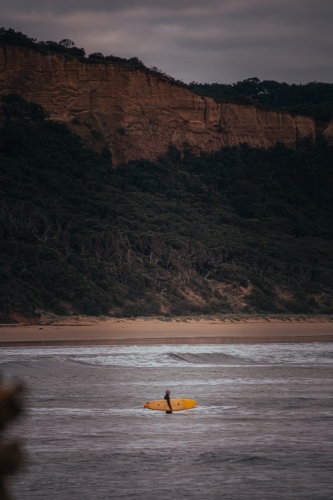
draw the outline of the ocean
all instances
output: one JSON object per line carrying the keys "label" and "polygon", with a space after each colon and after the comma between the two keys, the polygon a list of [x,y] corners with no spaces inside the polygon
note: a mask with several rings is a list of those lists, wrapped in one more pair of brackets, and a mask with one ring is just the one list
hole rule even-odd
{"label": "ocean", "polygon": [[[308,344],[186,345],[15,348],[0,348],[0,370],[5,381],[23,380],[27,388],[25,414],[8,432],[22,440],[28,458],[24,470],[10,480],[10,488],[17,500],[168,499],[333,499],[333,344],[312,343]],[[163,398],[166,389],[171,390],[171,397],[193,398],[199,403],[195,409],[170,415],[143,409],[143,402]]]}

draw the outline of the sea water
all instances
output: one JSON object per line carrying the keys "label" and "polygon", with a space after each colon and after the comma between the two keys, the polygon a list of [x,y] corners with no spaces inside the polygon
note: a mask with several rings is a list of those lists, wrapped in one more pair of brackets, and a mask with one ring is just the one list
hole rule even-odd
{"label": "sea water", "polygon": [[[0,370],[7,381],[17,378],[24,381],[28,389],[25,414],[10,432],[23,441],[27,456],[26,468],[11,480],[11,489],[17,500],[166,499],[333,499],[333,344],[313,343],[309,344],[229,345],[183,345],[82,347],[0,348]],[[163,398],[166,389],[171,390],[171,396],[197,399],[198,405],[195,409],[170,415],[143,409],[143,402]]]}

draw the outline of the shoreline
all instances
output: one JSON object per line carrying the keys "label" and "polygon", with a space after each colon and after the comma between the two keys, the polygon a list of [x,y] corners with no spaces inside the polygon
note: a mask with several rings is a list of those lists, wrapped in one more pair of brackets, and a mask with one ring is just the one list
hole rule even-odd
{"label": "shoreline", "polygon": [[62,318],[32,325],[15,324],[5,325],[0,325],[0,347],[84,346],[101,345],[147,345],[170,344],[198,344],[283,343],[325,342],[333,342],[333,320],[332,316],[307,318],[301,317],[260,317],[194,318],[140,318],[134,319],[80,317]]}

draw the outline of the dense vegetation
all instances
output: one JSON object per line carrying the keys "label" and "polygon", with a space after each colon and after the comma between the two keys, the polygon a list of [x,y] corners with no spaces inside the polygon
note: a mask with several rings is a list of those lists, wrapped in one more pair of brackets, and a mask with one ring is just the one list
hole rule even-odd
{"label": "dense vegetation", "polygon": [[314,144],[302,143],[295,151],[280,145],[270,149],[251,149],[246,145],[196,157],[189,153],[183,155],[171,144],[167,156],[155,162],[145,160],[133,161],[113,169],[108,151],[99,154],[85,149],[80,139],[61,124],[50,121],[41,107],[27,102],[17,96],[2,97],[2,123],[0,143],[0,310],[3,317],[15,310],[32,316],[39,310],[50,310],[62,314],[74,311],[88,314],[143,315],[254,312],[333,313],[333,274],[332,243],[333,147],[323,142]]}
{"label": "dense vegetation", "polygon": [[333,117],[333,84],[327,83],[312,82],[305,84],[295,84],[279,83],[275,81],[261,81],[257,78],[251,78],[232,84],[220,84],[216,83],[210,84],[205,83],[203,84],[193,82],[187,86],[193,92],[205,96],[209,96],[218,101],[228,100],[232,100],[254,105],[260,105],[268,109],[283,111],[293,114],[299,114],[316,117],[317,119],[326,120]]}

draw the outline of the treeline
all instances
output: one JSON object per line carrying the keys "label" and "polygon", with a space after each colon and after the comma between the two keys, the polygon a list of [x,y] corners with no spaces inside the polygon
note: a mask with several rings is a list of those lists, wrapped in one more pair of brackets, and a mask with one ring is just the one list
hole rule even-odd
{"label": "treeline", "polygon": [[327,83],[312,82],[305,84],[290,84],[267,80],[261,81],[257,78],[251,78],[232,84],[226,84],[212,83],[214,84],[191,82],[188,86],[189,90],[199,95],[211,97],[218,101],[231,100],[248,104],[257,105],[270,109],[287,112],[294,115],[298,114],[303,115],[311,116],[318,119],[325,120],[333,117],[333,84]]}
{"label": "treeline", "polygon": [[39,41],[35,38],[31,38],[21,32],[17,32],[11,28],[7,30],[3,26],[0,30],[0,42],[10,45],[14,45],[34,49],[48,51],[67,53],[80,57],[85,57],[85,51],[83,48],[79,48],[75,47],[75,43],[68,39],[63,40],[58,43],[53,41]]}
{"label": "treeline", "polygon": [[177,80],[156,67],[148,67],[137,57],[125,58],[112,55],[105,56],[100,52],[95,52],[86,56],[85,49],[75,47],[75,43],[67,38],[58,42],[50,41],[39,41],[35,38],[31,38],[21,32],[10,29],[0,28],[0,42],[41,51],[66,53],[74,55],[89,64],[99,64],[104,61],[118,63],[152,74],[174,85],[185,86],[192,92],[199,95],[211,97],[217,101],[233,101],[297,115],[311,116],[318,120],[326,122],[333,117],[333,83],[312,82],[305,84],[293,84],[281,83],[270,80],[261,81],[257,78],[251,78],[231,84],[215,83],[204,83],[192,82],[187,85],[181,80]]}
{"label": "treeline", "polygon": [[169,81],[172,85],[185,86],[185,85],[182,81],[175,79],[156,67],[148,67],[137,57],[128,58],[128,59],[112,55],[104,56],[101,52],[92,53],[86,57],[85,49],[75,47],[75,43],[69,39],[64,39],[59,42],[49,41],[39,41],[35,38],[31,38],[21,32],[17,32],[11,28],[7,30],[3,26],[0,30],[0,42],[10,45],[25,47],[35,50],[42,51],[55,52],[69,54],[76,56],[88,64],[98,64],[104,61],[123,64],[135,69],[143,70],[146,73],[157,75],[160,79]]}
{"label": "treeline", "polygon": [[153,74],[163,80],[178,86],[182,86],[199,95],[211,97],[217,101],[233,101],[263,107],[267,109],[290,113],[290,114],[311,116],[326,123],[333,115],[333,84],[328,83],[312,82],[305,84],[290,84],[267,80],[261,81],[256,76],[233,84],[207,83],[192,82],[187,85],[181,80],[175,79],[156,67],[147,67],[138,57],[124,58],[112,55],[105,56],[98,51],[87,56],[84,49],[75,47],[74,42],[68,39],[64,39],[59,42],[49,41],[38,41],[12,29],[0,28],[0,42],[41,51],[56,52],[71,54],[81,59],[87,64],[99,64],[103,62],[110,62],[122,64],[134,69],[138,69],[148,74]]}
{"label": "treeline", "polygon": [[113,168],[109,156],[85,149],[80,138],[69,131],[64,125],[47,120],[40,109],[16,96],[8,96],[2,100],[3,125],[0,136],[0,312],[6,318],[15,310],[31,316],[40,310],[50,310],[59,314],[76,312],[94,315],[109,314],[118,316],[208,314],[233,312],[308,313],[333,313],[332,204],[333,194],[333,147],[325,142],[299,144],[295,151],[280,145],[267,150],[250,148],[245,144],[238,148],[225,148],[216,153],[193,156],[189,150],[183,155],[171,144],[166,156],[155,162],[145,160],[135,161]]}

